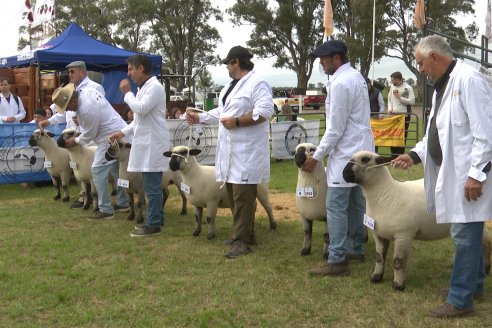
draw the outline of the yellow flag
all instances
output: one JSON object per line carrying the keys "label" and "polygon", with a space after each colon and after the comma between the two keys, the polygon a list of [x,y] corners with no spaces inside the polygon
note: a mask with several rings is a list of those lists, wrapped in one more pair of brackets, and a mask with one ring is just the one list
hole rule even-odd
{"label": "yellow flag", "polygon": [[376,146],[381,146],[404,147],[405,145],[404,135],[405,127],[405,115],[398,115],[380,119],[373,119],[372,117],[370,122]]}

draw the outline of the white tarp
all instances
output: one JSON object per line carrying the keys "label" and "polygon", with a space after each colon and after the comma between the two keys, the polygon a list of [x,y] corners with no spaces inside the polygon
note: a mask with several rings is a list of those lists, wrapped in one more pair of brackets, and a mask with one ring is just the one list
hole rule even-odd
{"label": "white tarp", "polygon": [[294,158],[295,148],[298,144],[307,142],[318,145],[319,141],[319,134],[320,120],[309,120],[307,121],[297,121],[275,122],[271,122],[272,150],[272,158],[279,159],[290,159]]}

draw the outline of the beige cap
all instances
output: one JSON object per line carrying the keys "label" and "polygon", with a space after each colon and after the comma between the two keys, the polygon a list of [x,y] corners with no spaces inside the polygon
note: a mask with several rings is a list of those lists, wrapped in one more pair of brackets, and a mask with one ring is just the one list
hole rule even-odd
{"label": "beige cap", "polygon": [[55,105],[57,114],[58,113],[64,113],[71,98],[75,88],[73,83],[70,83],[66,85],[67,86],[57,88],[53,93],[52,96],[52,100]]}

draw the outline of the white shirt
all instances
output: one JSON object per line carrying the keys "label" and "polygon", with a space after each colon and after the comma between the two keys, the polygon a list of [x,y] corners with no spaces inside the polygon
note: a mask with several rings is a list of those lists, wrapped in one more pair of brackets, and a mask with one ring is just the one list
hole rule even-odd
{"label": "white shirt", "polygon": [[[253,120],[258,120],[261,115],[266,121],[260,124],[244,127],[240,126],[228,131],[223,125],[219,124],[215,168],[217,181],[224,181],[236,184],[254,184],[265,183],[269,181],[270,173],[269,122],[270,118],[274,113],[271,87],[260,77],[251,70],[247,75],[240,79],[226,98],[225,104],[223,104],[223,98],[232,81],[227,84],[222,90],[219,97],[219,106],[208,112],[219,117],[238,117],[252,112]],[[205,113],[199,115],[200,121],[210,124],[215,124],[220,123],[218,119]]]}
{"label": "white shirt", "polygon": [[[440,168],[436,166],[428,154],[427,145],[428,132],[412,151],[416,152],[424,163],[424,182],[426,190],[427,209],[429,213],[436,212],[437,223],[461,223],[486,221],[492,219],[492,185],[488,178],[492,171],[487,174],[483,172],[484,167],[492,160],[492,91],[484,77],[473,67],[459,60],[450,75],[436,119],[436,123],[443,156],[443,160]],[[475,201],[468,202],[464,196],[464,185],[468,177],[484,182],[482,191],[483,195]],[[434,92],[429,121],[434,117],[436,96]]]}
{"label": "white shirt", "polygon": [[95,89],[104,96],[105,96],[105,91],[102,85],[98,84],[98,83],[93,81],[87,76],[77,85],[75,90],[79,92],[82,90],[84,90],[86,88],[91,88]]}
{"label": "white shirt", "polygon": [[168,130],[165,117],[166,111],[165,91],[163,85],[154,77],[150,77],[138,91],[136,96],[131,92],[125,93],[124,100],[134,113],[134,119],[128,126],[121,130],[126,135],[133,135],[133,141],[129,159],[128,172],[163,172],[168,169],[169,158],[163,156],[164,151],[169,151],[171,147]]}
{"label": "white shirt", "polygon": [[370,108],[367,84],[361,74],[350,66],[349,62],[338,68],[328,81],[327,88],[327,96],[325,102],[326,114],[326,130],[313,158],[321,162],[324,156],[329,155],[327,166],[327,182],[330,187],[352,187],[356,184],[346,182],[343,178],[343,169],[354,153],[363,150],[374,151],[374,140],[370,125]]}
{"label": "white shirt", "polygon": [[[19,123],[23,119],[25,118],[26,114],[21,98],[10,93],[9,102],[0,92],[0,123],[7,123],[6,121],[8,117],[15,117],[15,123]],[[14,97],[18,97],[19,104],[18,105]]]}
{"label": "white shirt", "polygon": [[97,148],[92,167],[96,167],[106,165],[114,161],[107,162],[105,158],[105,153],[107,148],[108,142],[107,138],[112,132],[120,130],[128,125],[115,110],[102,94],[94,89],[87,87],[79,95],[79,103],[77,113],[79,125],[83,130],[82,134],[75,139],[76,143],[87,146],[92,140],[97,144]]}
{"label": "white shirt", "polygon": [[[391,85],[388,95],[388,112],[399,113],[407,113],[407,105],[415,105],[415,97],[414,93],[413,88],[405,82],[401,82],[403,83],[398,86]],[[394,90],[397,90],[401,96],[399,99],[393,95]]]}

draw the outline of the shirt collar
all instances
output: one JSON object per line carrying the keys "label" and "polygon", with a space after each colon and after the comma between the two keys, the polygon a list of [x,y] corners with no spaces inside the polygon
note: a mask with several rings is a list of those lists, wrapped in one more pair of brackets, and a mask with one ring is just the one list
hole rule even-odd
{"label": "shirt collar", "polygon": [[453,70],[456,65],[457,61],[455,60],[453,60],[447,69],[444,74],[440,79],[436,81],[435,86],[437,92],[441,91],[441,90],[446,84],[449,78],[450,74]]}
{"label": "shirt collar", "polygon": [[152,78],[152,75],[151,75],[148,77],[137,86],[140,88],[142,88],[149,79]]}

